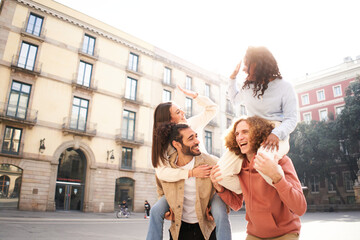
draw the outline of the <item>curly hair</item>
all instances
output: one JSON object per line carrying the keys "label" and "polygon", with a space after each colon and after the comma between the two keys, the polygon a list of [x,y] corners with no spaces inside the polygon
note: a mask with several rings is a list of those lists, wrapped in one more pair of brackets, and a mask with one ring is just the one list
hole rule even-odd
{"label": "curly hair", "polygon": [[248,69],[248,75],[243,84],[242,89],[246,88],[250,89],[252,84],[253,96],[260,98],[268,87],[269,82],[275,78],[282,79],[281,73],[280,73],[277,62],[271,52],[267,48],[263,47],[256,47],[250,46],[247,50],[245,55],[244,60],[247,65]]}
{"label": "curly hair", "polygon": [[225,137],[225,145],[229,151],[233,152],[243,158],[247,156],[241,153],[240,147],[236,141],[236,137],[235,134],[237,125],[244,120],[249,126],[249,141],[251,144],[251,150],[256,153],[259,148],[261,144],[268,136],[274,128],[274,124],[267,120],[257,116],[251,117],[242,117],[236,121],[234,123]]}

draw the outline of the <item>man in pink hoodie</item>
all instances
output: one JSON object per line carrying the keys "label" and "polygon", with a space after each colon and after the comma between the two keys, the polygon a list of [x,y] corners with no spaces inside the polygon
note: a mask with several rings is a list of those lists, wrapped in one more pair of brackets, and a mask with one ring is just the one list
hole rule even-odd
{"label": "man in pink hoodie", "polygon": [[[307,206],[306,200],[303,194],[301,185],[293,165],[291,159],[285,156],[277,162],[272,160],[263,153],[257,154],[257,150],[270,133],[274,127],[270,122],[259,117],[242,118],[235,122],[232,129],[225,138],[225,144],[229,151],[233,152],[239,156],[239,161],[242,161],[242,168],[238,175],[240,183],[243,193],[237,194],[225,188],[218,183],[221,179],[221,175],[217,166],[213,167],[210,177],[217,192],[226,204],[236,211],[242,207],[244,200],[246,205],[247,235],[246,240],[270,239],[275,240],[295,240],[299,239],[301,225],[299,216],[303,215],[306,212]],[[260,171],[273,181],[269,183],[257,172]]]}

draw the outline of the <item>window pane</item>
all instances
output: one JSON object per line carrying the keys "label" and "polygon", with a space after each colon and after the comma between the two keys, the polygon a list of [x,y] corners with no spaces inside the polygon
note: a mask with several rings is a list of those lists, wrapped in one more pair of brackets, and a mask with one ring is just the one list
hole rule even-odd
{"label": "window pane", "polygon": [[33,31],[35,24],[36,17],[34,15],[30,15],[29,17],[28,24],[26,29],[26,33],[27,32],[32,34],[33,32]]}
{"label": "window pane", "polygon": [[2,149],[3,152],[12,153],[18,153],[20,144],[21,134],[22,130],[20,129],[10,127],[6,127],[5,131],[3,144]]}
{"label": "window pane", "polygon": [[85,63],[80,61],[78,73],[78,76],[77,83],[82,85],[83,83],[84,74],[85,70]]}
{"label": "window pane", "polygon": [[87,87],[91,86],[90,85],[91,76],[92,70],[92,65],[90,64],[86,64],[85,70],[84,81],[83,85]]}
{"label": "window pane", "polygon": [[26,43],[22,43],[21,49],[18,62],[18,67],[25,68],[25,67],[27,60],[29,48],[30,46]]}
{"label": "window pane", "polygon": [[166,90],[163,90],[163,102],[167,102],[171,101],[171,92]]}
{"label": "window pane", "polygon": [[36,55],[37,51],[37,47],[36,47],[32,45],[33,46],[30,46],[29,54],[28,57],[26,65],[26,69],[31,70],[33,70],[35,62]]}
{"label": "window pane", "polygon": [[39,17],[36,18],[35,26],[33,34],[37,36],[40,36],[41,29],[42,25],[43,19]]}
{"label": "window pane", "polygon": [[131,53],[130,52],[129,61],[129,69],[135,71],[139,70],[138,69],[138,55]]}
{"label": "window pane", "polygon": [[125,97],[132,100],[136,100],[137,81],[138,80],[134,79],[128,77],[127,79],[126,88]]}
{"label": "window pane", "polygon": [[17,105],[19,97],[19,93],[15,92],[11,92],[10,96],[9,101],[7,112],[7,115],[10,116],[15,117],[17,108]]}

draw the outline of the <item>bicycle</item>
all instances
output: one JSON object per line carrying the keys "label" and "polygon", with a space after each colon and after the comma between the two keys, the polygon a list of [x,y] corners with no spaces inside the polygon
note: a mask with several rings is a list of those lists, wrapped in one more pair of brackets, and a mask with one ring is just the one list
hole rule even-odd
{"label": "bicycle", "polygon": [[119,208],[121,209],[116,211],[116,216],[117,218],[121,218],[125,216],[127,218],[131,215],[129,210],[127,209],[129,208]]}

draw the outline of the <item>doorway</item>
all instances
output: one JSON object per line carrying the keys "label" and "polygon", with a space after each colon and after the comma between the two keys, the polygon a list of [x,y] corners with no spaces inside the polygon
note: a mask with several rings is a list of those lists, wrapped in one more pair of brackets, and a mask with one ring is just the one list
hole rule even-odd
{"label": "doorway", "polygon": [[82,206],[83,186],[79,184],[67,184],[57,183],[56,188],[56,205],[58,210],[82,210]]}
{"label": "doorway", "polygon": [[72,148],[68,148],[60,155],[57,178],[56,184],[55,197],[56,210],[77,210],[82,211],[83,209],[84,189],[85,185],[86,165],[86,159],[84,155],[81,150],[76,150]]}

